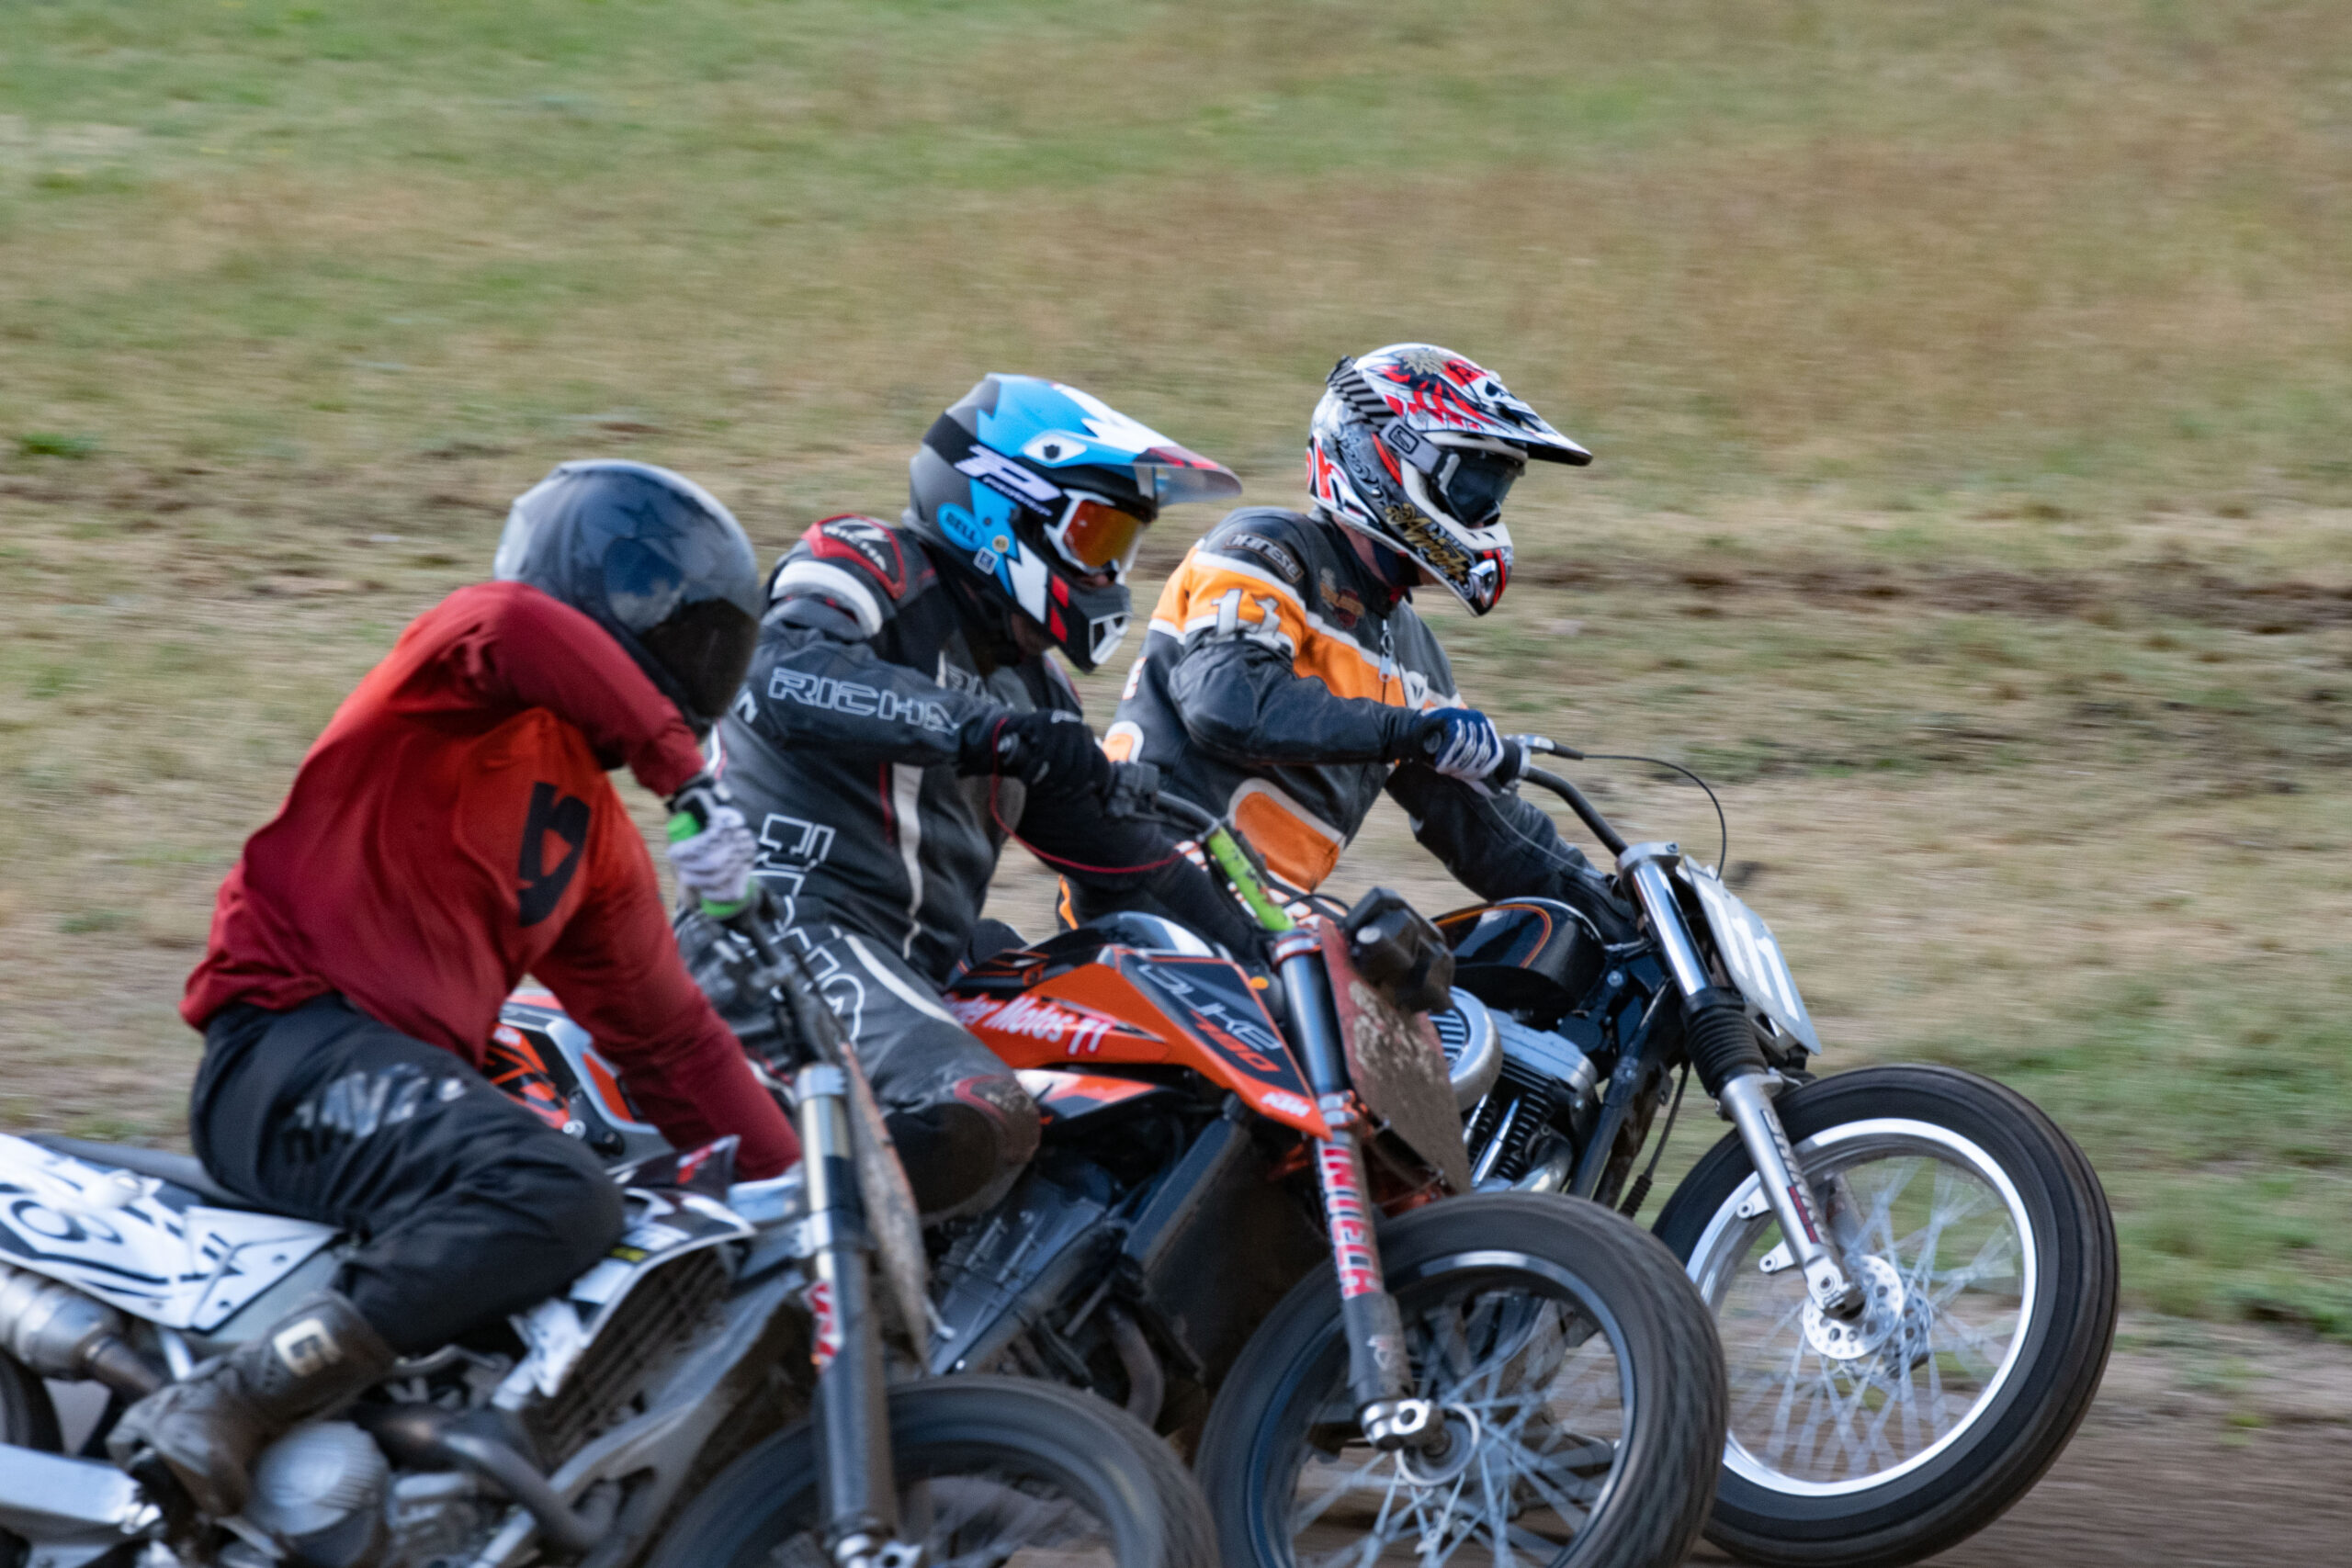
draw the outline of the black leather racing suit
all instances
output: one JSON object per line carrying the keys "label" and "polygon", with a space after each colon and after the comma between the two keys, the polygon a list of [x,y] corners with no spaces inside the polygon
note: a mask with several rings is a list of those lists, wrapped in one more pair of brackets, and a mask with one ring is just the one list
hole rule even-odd
{"label": "black leather racing suit", "polygon": [[1105,743],[1112,755],[1157,764],[1164,789],[1233,817],[1281,877],[1310,890],[1328,875],[1384,789],[1406,809],[1417,839],[1479,897],[1550,897],[1584,909],[1611,941],[1632,935],[1626,914],[1587,860],[1532,803],[1445,777],[1420,762],[1397,763],[1422,712],[1462,704],[1444,650],[1402,593],[1369,570],[1339,525],[1283,509],[1237,510],[1193,545],[1165,586]]}
{"label": "black leather racing suit", "polygon": [[[1015,835],[1074,882],[1127,906],[1169,915],[1227,944],[1250,939],[1247,921],[1154,824],[1106,818],[1093,798],[1029,791],[1014,779],[957,774],[958,728],[989,710],[1080,709],[1075,690],[1045,656],[1023,658],[994,629],[1002,622],[969,585],[934,564],[916,535],[866,517],[842,516],[818,523],[778,564],[748,682],[715,735],[715,762],[761,843],[757,870],[836,1012],[851,1029],[925,1215],[942,1218],[986,1207],[1035,1149],[1037,1113],[1010,1069],[955,1021],[939,992],[979,926],[986,891],[1004,839]],[[692,913],[680,916],[679,936],[689,967],[731,1025],[753,1046],[773,1025],[764,1004],[743,994],[741,953],[716,926]]]}

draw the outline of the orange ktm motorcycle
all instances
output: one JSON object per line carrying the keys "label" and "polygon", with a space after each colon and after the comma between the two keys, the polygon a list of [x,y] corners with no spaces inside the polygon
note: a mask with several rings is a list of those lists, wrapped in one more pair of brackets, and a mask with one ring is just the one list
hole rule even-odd
{"label": "orange ktm motorcycle", "polygon": [[[996,1208],[934,1235],[927,1373],[1014,1371],[1093,1390],[1191,1445],[1227,1564],[1497,1562],[1647,1568],[1680,1562],[1703,1520],[1725,1427],[1722,1356],[1706,1306],[1663,1246],[1607,1208],[1531,1193],[1474,1194],[1460,1117],[1479,1086],[1451,1075],[1427,1010],[1447,1006],[1451,956],[1437,931],[1393,895],[1376,891],[1343,917],[1296,923],[1267,892],[1261,864],[1226,823],[1166,798],[1159,808],[1196,840],[1265,930],[1264,964],[1255,971],[1166,920],[1126,914],[975,964],[949,995],[967,1025],[1023,1072],[1046,1120],[1039,1156]],[[601,1085],[568,1071],[587,1043],[547,1009],[512,1007],[507,1022],[552,1078],[540,1096],[616,1151],[634,1132],[605,1117]]]}

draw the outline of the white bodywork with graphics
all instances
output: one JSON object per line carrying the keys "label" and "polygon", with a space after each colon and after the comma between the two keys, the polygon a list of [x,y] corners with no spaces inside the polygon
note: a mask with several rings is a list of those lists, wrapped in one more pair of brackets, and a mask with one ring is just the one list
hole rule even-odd
{"label": "white bodywork with graphics", "polygon": [[64,1281],[133,1315],[175,1329],[208,1334],[336,1238],[338,1232],[310,1222],[262,1213],[206,1207],[195,1195],[152,1177],[107,1168],[0,1134],[0,1262]]}

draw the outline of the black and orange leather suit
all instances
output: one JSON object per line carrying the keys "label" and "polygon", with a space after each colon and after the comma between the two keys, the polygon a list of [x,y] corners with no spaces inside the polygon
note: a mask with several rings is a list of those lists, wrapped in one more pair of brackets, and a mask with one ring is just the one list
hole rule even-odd
{"label": "black and orange leather suit", "polygon": [[1446,655],[1408,599],[1368,569],[1338,525],[1283,509],[1237,510],[1193,547],[1164,587],[1105,742],[1114,759],[1149,761],[1161,771],[1161,788],[1232,817],[1280,877],[1305,891],[1322,884],[1384,789],[1406,809],[1418,840],[1480,897],[1555,897],[1592,911],[1606,934],[1622,923],[1602,879],[1532,803],[1442,776],[1413,756],[1424,713],[1462,704]]}

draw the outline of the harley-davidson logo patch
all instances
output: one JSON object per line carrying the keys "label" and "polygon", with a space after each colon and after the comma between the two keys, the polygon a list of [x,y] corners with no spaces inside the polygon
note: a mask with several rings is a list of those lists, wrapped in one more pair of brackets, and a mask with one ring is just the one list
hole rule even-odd
{"label": "harley-davidson logo patch", "polygon": [[1340,586],[1329,568],[1324,568],[1319,571],[1318,583],[1323,607],[1329,612],[1331,619],[1343,629],[1353,629],[1365,612],[1364,601],[1353,590]]}

